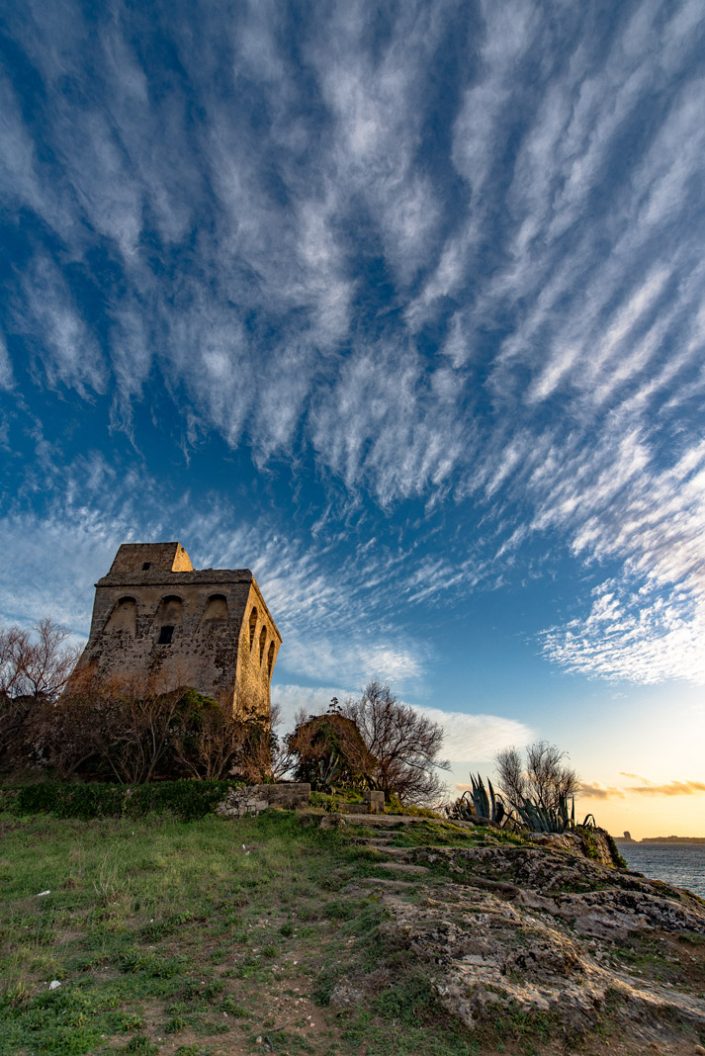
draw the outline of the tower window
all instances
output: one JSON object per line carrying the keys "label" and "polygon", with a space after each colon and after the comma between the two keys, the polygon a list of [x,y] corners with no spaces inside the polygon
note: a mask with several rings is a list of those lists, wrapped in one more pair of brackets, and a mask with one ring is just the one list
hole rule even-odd
{"label": "tower window", "polygon": [[263,626],[260,633],[259,644],[259,652],[260,666],[263,660],[265,648],[266,640],[266,628]]}
{"label": "tower window", "polygon": [[119,599],[112,611],[106,625],[106,631],[110,633],[117,632],[126,632],[134,637],[136,633],[136,627],[137,607],[135,598],[127,596]]}
{"label": "tower window", "polygon": [[160,629],[158,644],[171,644],[173,636],[174,630],[175,629],[173,625],[163,625]]}
{"label": "tower window", "polygon": [[257,610],[255,606],[251,610],[249,618],[249,639],[250,649],[252,649],[255,637],[255,633],[257,620]]}
{"label": "tower window", "polygon": [[273,640],[270,644],[268,652],[268,674],[271,679],[274,656],[274,652],[275,648]]}
{"label": "tower window", "polygon": [[142,571],[149,570],[151,567],[151,562],[144,562],[142,566]]}
{"label": "tower window", "polygon": [[217,594],[209,597],[203,617],[203,621],[215,621],[226,620],[228,617],[228,610],[227,601],[224,595]]}

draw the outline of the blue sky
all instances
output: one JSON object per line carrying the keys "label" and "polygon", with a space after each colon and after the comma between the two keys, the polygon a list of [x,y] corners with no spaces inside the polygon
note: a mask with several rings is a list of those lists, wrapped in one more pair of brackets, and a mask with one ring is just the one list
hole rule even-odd
{"label": "blue sky", "polygon": [[672,781],[693,784],[677,808],[702,812],[705,659],[704,198],[705,13],[701,3],[366,2],[105,5],[27,2],[7,6],[0,29],[0,195],[1,201],[0,394],[3,467],[1,617],[31,622],[49,613],[81,637],[87,631],[94,583],[123,539],[181,539],[197,566],[252,566],[284,634],[275,691],[287,712],[382,677],[408,701],[442,712],[458,782],[470,764],[488,769],[495,750],[540,734],[564,746],[609,817],[626,818],[631,802],[673,808]]}

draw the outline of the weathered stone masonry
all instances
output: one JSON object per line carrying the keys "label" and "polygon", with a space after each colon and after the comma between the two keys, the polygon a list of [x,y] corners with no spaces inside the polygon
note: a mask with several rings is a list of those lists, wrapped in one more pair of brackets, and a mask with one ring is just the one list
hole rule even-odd
{"label": "weathered stone masonry", "polygon": [[78,669],[93,668],[100,680],[118,679],[140,684],[160,692],[187,686],[218,699],[240,715],[269,715],[271,677],[282,639],[250,570],[195,569],[180,542],[121,545],[108,574],[97,582],[89,641],[79,662]]}

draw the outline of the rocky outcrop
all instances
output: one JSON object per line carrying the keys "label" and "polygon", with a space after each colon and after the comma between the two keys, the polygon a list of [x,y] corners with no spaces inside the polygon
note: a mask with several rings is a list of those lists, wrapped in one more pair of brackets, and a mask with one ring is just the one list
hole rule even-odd
{"label": "rocky outcrop", "polygon": [[559,834],[549,834],[531,833],[531,841],[540,846],[544,846],[551,850],[566,851],[572,854],[589,858],[599,864],[611,867],[619,867],[625,864],[614,841],[605,830],[598,828],[580,827],[575,830]]}
{"label": "rocky outcrop", "polygon": [[[418,968],[429,978],[442,1008],[477,1035],[497,1021],[543,1023],[551,1040],[540,1052],[660,1053],[683,1056],[705,1051],[705,902],[687,892],[596,861],[550,841],[541,845],[502,845],[464,848],[420,847],[394,856],[393,869],[426,867],[430,883],[414,884],[411,898],[408,883],[379,882],[378,891],[388,914],[379,940],[382,948],[411,951]],[[581,1039],[594,1043],[597,1029],[618,1040],[603,1047],[583,1049]],[[359,979],[341,980],[341,995],[360,989]]]}

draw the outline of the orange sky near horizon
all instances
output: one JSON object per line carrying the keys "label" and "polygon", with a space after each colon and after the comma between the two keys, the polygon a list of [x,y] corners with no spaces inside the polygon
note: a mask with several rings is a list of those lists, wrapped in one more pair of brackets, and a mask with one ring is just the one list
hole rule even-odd
{"label": "orange sky near horizon", "polygon": [[622,790],[617,786],[607,792],[606,796],[580,795],[576,802],[576,815],[581,822],[588,811],[593,813],[598,824],[607,829],[613,836],[620,836],[627,830],[635,840],[659,836],[705,837],[705,782],[688,782],[690,786],[702,785],[700,789],[691,787],[690,791],[677,790],[676,783],[669,792],[659,792],[655,784],[653,792],[638,792]]}

